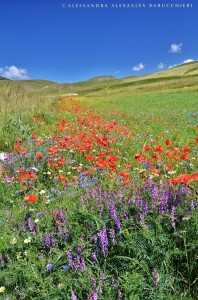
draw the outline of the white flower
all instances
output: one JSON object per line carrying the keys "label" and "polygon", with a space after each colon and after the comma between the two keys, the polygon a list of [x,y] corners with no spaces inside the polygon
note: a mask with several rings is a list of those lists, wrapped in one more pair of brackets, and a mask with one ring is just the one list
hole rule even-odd
{"label": "white flower", "polygon": [[40,193],[40,195],[42,195],[46,193],[45,190],[41,190]]}
{"label": "white flower", "polygon": [[61,283],[58,284],[58,289],[61,289],[65,286]]}
{"label": "white flower", "polygon": [[25,245],[26,244],[30,243],[31,241],[31,237],[30,237],[24,240]]}
{"label": "white flower", "polygon": [[35,221],[35,223],[39,223],[39,219],[35,219],[34,223]]}
{"label": "white flower", "polygon": [[10,242],[10,244],[14,245],[15,243],[16,245],[16,238],[13,238]]}
{"label": "white flower", "polygon": [[5,291],[5,287],[3,286],[1,286],[0,289],[0,293],[3,293]]}

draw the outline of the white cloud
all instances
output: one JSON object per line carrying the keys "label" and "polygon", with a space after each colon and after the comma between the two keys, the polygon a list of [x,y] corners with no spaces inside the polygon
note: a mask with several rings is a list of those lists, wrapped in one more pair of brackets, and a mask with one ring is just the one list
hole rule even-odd
{"label": "white cloud", "polygon": [[166,66],[166,64],[165,64],[161,62],[161,63],[158,64],[158,69],[164,69]]}
{"label": "white cloud", "polygon": [[171,65],[167,68],[170,69],[177,66],[187,63],[195,61],[194,59],[188,59],[184,60],[182,63]]}
{"label": "white cloud", "polygon": [[139,71],[144,69],[145,67],[146,66],[142,63],[139,63],[139,64],[133,67],[133,71]]}
{"label": "white cloud", "polygon": [[194,59],[186,59],[188,60],[184,60],[183,63],[183,64],[195,61]]}
{"label": "white cloud", "polygon": [[177,53],[181,52],[183,44],[184,43],[180,43],[178,44],[175,43],[171,44],[169,52],[173,53]]}
{"label": "white cloud", "polygon": [[2,76],[8,79],[15,80],[22,80],[29,79],[28,73],[26,69],[16,67],[16,66],[7,66],[3,68],[0,68],[0,72],[1,76]]}

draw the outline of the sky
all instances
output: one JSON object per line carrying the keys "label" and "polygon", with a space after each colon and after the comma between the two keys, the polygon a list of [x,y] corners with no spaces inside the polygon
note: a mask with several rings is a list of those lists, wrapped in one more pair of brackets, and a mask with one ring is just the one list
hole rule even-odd
{"label": "sky", "polygon": [[[118,77],[135,76],[164,70],[178,64],[198,59],[198,0],[192,0],[84,0],[1,0],[0,7],[0,75],[12,79],[44,79],[59,82],[73,82],[85,80],[97,76],[109,75]],[[148,8],[149,4],[166,4],[170,3],[192,4],[193,8]],[[74,4],[96,4],[100,4],[100,8],[72,8],[67,6]],[[127,4],[143,6],[138,8],[127,7],[117,8],[110,6],[114,4]],[[102,9],[101,4],[109,6]]]}

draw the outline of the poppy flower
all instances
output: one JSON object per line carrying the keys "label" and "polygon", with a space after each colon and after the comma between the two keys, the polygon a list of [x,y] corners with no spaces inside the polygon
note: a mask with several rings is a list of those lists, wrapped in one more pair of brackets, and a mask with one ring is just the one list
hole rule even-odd
{"label": "poppy flower", "polygon": [[171,141],[167,139],[166,142],[167,147],[168,146],[172,146],[172,142]]}
{"label": "poppy flower", "polygon": [[181,155],[181,159],[184,160],[188,159],[188,154],[184,152],[182,152]]}
{"label": "poppy flower", "polygon": [[41,153],[36,153],[36,157],[37,159],[41,159],[43,156],[43,154]]}
{"label": "poppy flower", "polygon": [[188,146],[184,146],[186,147],[183,147],[183,151],[186,152],[190,152],[190,148]]}
{"label": "poppy flower", "polygon": [[143,148],[145,151],[149,151],[150,149],[150,147],[146,145],[144,145]]}
{"label": "poppy flower", "polygon": [[124,179],[128,179],[130,176],[130,175],[124,172],[119,172],[118,175],[121,175],[119,176],[126,178]]}
{"label": "poppy flower", "polygon": [[27,196],[26,195],[25,200],[30,202],[33,203],[38,201],[38,197],[34,194],[31,194]]}

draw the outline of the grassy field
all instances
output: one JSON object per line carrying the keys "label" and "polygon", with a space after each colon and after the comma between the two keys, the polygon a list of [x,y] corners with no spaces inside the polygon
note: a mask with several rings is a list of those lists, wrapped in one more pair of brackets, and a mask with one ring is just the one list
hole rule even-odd
{"label": "grassy field", "polygon": [[[116,79],[111,77],[94,79],[67,87],[54,83],[50,82],[31,82],[31,92],[29,82],[21,83],[26,85],[26,92],[15,83],[5,89],[5,81],[0,79],[1,95],[1,150],[7,152],[6,160],[0,162],[0,295],[0,299],[51,300],[115,300],[196,300],[198,296],[198,205],[197,188],[198,174],[197,147],[198,93],[196,80],[197,63],[181,66],[158,74],[145,76],[145,82],[137,84],[137,78]],[[186,87],[182,78],[175,78],[186,74],[191,77],[185,78],[190,86]],[[169,78],[163,81],[167,88],[161,89],[161,78],[168,74]],[[63,97],[71,92],[79,93],[79,97]],[[152,76],[156,78],[154,83]]]}

